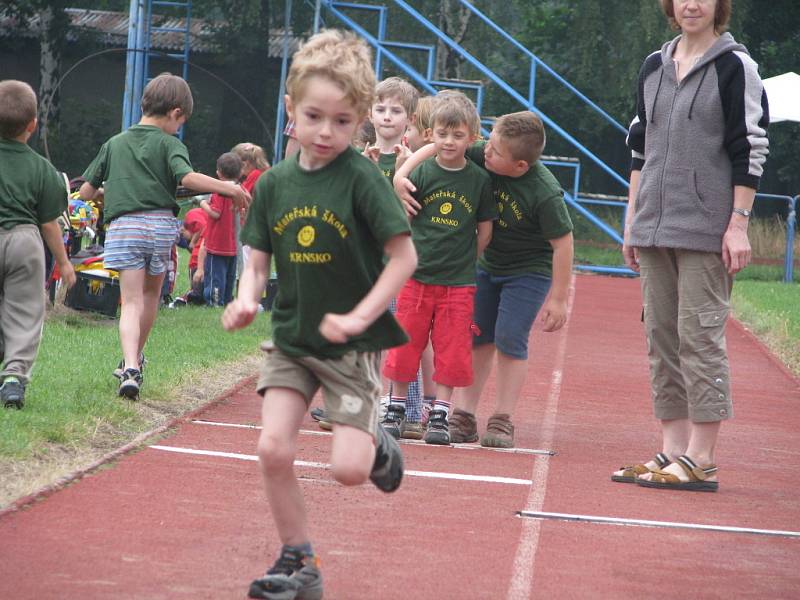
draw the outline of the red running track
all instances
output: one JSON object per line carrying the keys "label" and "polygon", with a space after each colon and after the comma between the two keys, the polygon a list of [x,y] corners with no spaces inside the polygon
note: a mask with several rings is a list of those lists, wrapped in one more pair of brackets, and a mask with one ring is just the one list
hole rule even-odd
{"label": "red running track", "polygon": [[[651,417],[645,345],[641,329],[638,281],[578,275],[569,325],[554,335],[534,330],[529,376],[517,419],[518,448],[553,450],[558,454],[508,453],[470,447],[441,448],[409,443],[403,446],[409,473],[397,494],[384,495],[368,484],[351,490],[334,483],[325,467],[331,440],[308,420],[300,439],[298,471],[307,500],[315,549],[321,554],[327,599],[718,598],[800,598],[800,536],[669,528],[518,517],[518,510],[732,527],[800,533],[800,384],[737,323],[731,323],[728,338],[733,372],[736,419],[725,424],[718,451],[721,490],[716,494],[659,491],[610,482],[609,474],[621,464],[650,457],[658,448],[658,431]],[[272,562],[279,544],[271,521],[253,454],[258,433],[259,398],[240,391],[227,396],[143,448],[26,507],[0,515],[0,598],[17,600],[45,598],[96,599],[245,598],[248,583]],[[478,419],[482,427],[490,411],[494,392],[491,380]],[[187,451],[226,453],[221,455],[191,454]]]}

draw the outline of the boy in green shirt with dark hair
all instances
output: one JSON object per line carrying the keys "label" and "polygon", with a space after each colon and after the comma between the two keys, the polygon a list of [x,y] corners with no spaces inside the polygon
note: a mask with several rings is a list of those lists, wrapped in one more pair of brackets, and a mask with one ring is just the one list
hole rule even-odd
{"label": "boy in green shirt with dark hair", "polygon": [[251,599],[322,598],[322,577],[310,540],[302,494],[293,468],[300,425],[314,394],[322,386],[326,413],[334,428],[330,463],[334,478],[344,485],[359,485],[368,478],[385,493],[398,489],[403,475],[402,456],[396,442],[377,425],[380,350],[404,343],[407,337],[386,308],[417,264],[406,216],[385,177],[349,144],[366,115],[374,94],[375,80],[368,46],[353,35],[331,30],[313,36],[294,56],[286,83],[286,106],[301,150],[280,163],[258,181],[241,240],[251,246],[251,254],[240,281],[238,296],[225,310],[222,324],[228,331],[245,327],[254,320],[274,256],[279,290],[272,309],[273,344],[265,344],[266,355],[257,389],[264,398],[258,453],[270,507],[283,547],[275,565],[249,586]]}
{"label": "boy in green shirt with dark hair", "polygon": [[0,372],[0,402],[7,408],[23,408],[25,391],[39,347],[45,313],[45,269],[42,237],[55,258],[64,284],[69,288],[75,283],[76,275],[64,248],[61,226],[56,219],[67,209],[67,182],[51,163],[33,151],[26,143],[37,127],[37,100],[35,92],[27,83],[14,80],[0,81],[0,364],[3,368]]}
{"label": "boy in green shirt with dark hair", "polygon": [[215,193],[231,197],[237,207],[244,207],[250,202],[250,195],[235,183],[222,181],[193,171],[186,146],[174,135],[193,113],[193,99],[189,86],[183,78],[164,72],[149,82],[144,90],[141,101],[142,117],[139,123],[108,140],[84,173],[86,181],[80,188],[80,196],[91,200],[102,185],[105,194],[104,217],[109,226],[105,245],[104,266],[120,272],[121,305],[119,331],[123,357],[114,373],[120,380],[118,395],[136,399],[143,381],[144,348],[157,315],[163,281],[178,232],[176,189],[180,185],[201,193]]}
{"label": "boy in green shirt with dark hair", "polygon": [[[500,218],[495,222],[491,242],[478,262],[474,320],[480,332],[473,340],[474,383],[461,394],[451,421],[451,437],[453,442],[473,442],[478,440],[475,412],[495,357],[497,362],[496,408],[480,441],[483,446],[508,448],[514,446],[514,426],[511,418],[527,372],[528,342],[532,325],[540,312],[544,332],[556,331],[565,324],[573,257],[572,225],[558,181],[539,160],[545,145],[545,131],[541,121],[533,112],[523,111],[498,117],[488,141],[477,143],[467,151],[467,156],[489,172],[494,196],[500,210]],[[410,194],[405,172],[426,157],[424,149],[420,154],[412,156],[395,177],[396,188],[410,215],[421,208]]]}

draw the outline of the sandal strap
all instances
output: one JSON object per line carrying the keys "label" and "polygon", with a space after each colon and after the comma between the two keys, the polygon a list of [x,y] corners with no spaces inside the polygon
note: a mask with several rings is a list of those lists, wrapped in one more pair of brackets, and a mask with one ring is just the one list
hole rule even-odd
{"label": "sandal strap", "polygon": [[659,469],[662,469],[672,463],[671,462],[666,454],[660,452],[655,455],[654,460],[658,466]]}
{"label": "sandal strap", "polygon": [[510,414],[494,414],[488,419],[487,426],[487,432],[498,433],[509,435],[513,435],[514,427],[510,419]]}
{"label": "sandal strap", "polygon": [[704,468],[699,467],[691,458],[686,455],[682,455],[677,458],[675,462],[679,464],[686,473],[690,480],[697,481],[703,481],[717,473],[717,469],[716,465],[710,465]]}

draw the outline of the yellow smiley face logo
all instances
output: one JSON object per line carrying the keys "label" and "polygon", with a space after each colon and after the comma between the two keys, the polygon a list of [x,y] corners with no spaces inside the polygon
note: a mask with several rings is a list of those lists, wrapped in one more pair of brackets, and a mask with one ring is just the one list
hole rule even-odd
{"label": "yellow smiley face logo", "polygon": [[315,238],[315,231],[313,227],[308,225],[301,228],[297,236],[297,240],[300,245],[304,247],[308,247],[314,242]]}
{"label": "yellow smiley face logo", "polygon": [[504,209],[504,205],[502,202],[498,202],[497,205],[498,212],[502,212]]}
{"label": "yellow smiley face logo", "polygon": [[440,213],[444,215],[445,215],[449,214],[452,210],[453,206],[450,202],[446,202],[441,205],[440,209]]}

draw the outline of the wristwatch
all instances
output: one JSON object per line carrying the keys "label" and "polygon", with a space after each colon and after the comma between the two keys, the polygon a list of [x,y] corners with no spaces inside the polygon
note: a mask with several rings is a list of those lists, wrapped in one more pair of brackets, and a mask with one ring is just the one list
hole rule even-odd
{"label": "wristwatch", "polygon": [[746,218],[748,218],[751,216],[752,212],[751,210],[742,208],[734,207],[733,212],[738,214]]}

